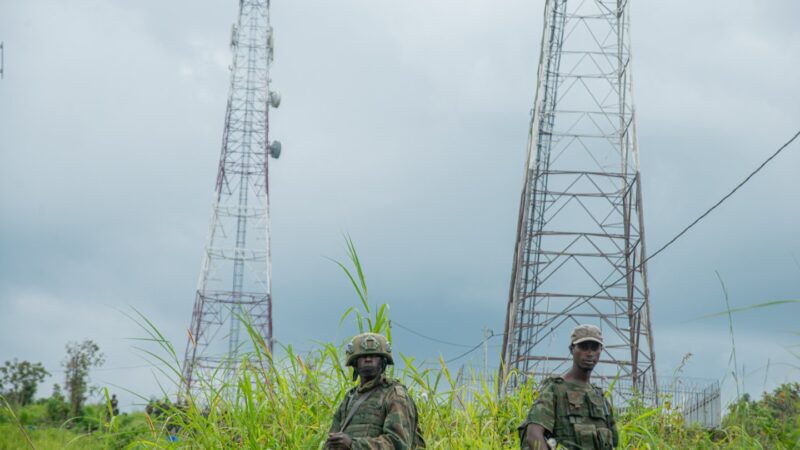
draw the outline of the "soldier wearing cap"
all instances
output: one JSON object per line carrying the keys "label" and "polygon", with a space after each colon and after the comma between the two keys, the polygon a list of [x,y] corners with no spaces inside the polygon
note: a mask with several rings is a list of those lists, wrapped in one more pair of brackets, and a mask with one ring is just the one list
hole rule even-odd
{"label": "soldier wearing cap", "polygon": [[615,448],[618,443],[618,435],[611,405],[604,397],[601,389],[590,382],[591,373],[598,362],[603,346],[603,341],[600,329],[592,325],[579,325],[572,331],[569,349],[573,360],[572,368],[562,376],[547,378],[541,386],[538,397],[529,412],[526,420],[519,428],[522,449],[543,450],[556,447],[571,449],[591,450],[595,449],[606,450]]}
{"label": "soldier wearing cap", "polygon": [[334,415],[325,448],[332,450],[346,449],[363,450],[400,450],[424,448],[424,442],[419,429],[417,409],[406,388],[399,381],[387,378],[384,374],[387,364],[393,364],[390,344],[384,336],[373,333],[363,333],[353,338],[346,348],[346,365],[353,367],[353,380],[360,379],[359,385],[348,392]]}

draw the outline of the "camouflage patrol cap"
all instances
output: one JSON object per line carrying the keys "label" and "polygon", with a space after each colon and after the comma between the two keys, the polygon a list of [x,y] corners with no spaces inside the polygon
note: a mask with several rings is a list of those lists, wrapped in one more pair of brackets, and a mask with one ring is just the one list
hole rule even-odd
{"label": "camouflage patrol cap", "polygon": [[393,364],[393,359],[391,353],[391,343],[382,335],[374,333],[364,333],[358,335],[353,338],[346,348],[346,365],[355,367],[355,362],[358,357],[366,355],[379,355],[386,358],[388,364]]}
{"label": "camouflage patrol cap", "polygon": [[603,341],[601,330],[596,326],[588,324],[583,324],[574,328],[571,334],[571,344],[577,344],[586,341],[595,341],[602,345]]}

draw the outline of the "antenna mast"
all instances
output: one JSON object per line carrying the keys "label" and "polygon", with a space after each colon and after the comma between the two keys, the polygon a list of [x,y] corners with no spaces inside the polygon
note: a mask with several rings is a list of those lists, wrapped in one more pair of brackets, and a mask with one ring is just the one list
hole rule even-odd
{"label": "antenna mast", "polygon": [[241,318],[246,318],[271,349],[273,340],[272,313],[269,198],[268,177],[269,157],[279,158],[281,146],[277,140],[269,144],[269,107],[279,107],[281,97],[269,89],[270,82],[269,71],[273,56],[273,34],[269,14],[269,0],[240,0],[238,22],[232,27],[231,42],[233,60],[223,136],[208,237],[195,299],[183,369],[184,382],[187,395],[194,388],[201,373],[208,374],[222,366],[225,378],[231,376],[240,362],[238,357],[250,347],[250,339],[242,330]]}

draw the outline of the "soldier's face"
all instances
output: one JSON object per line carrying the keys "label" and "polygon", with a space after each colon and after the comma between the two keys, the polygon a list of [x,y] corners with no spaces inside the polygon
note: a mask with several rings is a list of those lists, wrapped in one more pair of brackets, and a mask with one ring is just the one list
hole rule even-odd
{"label": "soldier's face", "polygon": [[381,356],[375,355],[365,355],[358,358],[356,362],[356,368],[362,380],[370,380],[380,375],[382,369]]}
{"label": "soldier's face", "polygon": [[603,346],[597,342],[591,341],[584,341],[573,346],[572,353],[575,365],[584,370],[591,370],[595,367],[599,360],[600,354]]}

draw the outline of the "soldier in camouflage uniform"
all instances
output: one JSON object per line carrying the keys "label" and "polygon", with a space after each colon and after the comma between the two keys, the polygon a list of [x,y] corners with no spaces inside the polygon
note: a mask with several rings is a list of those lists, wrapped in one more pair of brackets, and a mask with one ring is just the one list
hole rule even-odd
{"label": "soldier in camouflage uniform", "polygon": [[610,404],[605,398],[601,389],[590,383],[591,372],[599,360],[603,342],[601,331],[593,325],[580,325],[572,331],[569,349],[573,359],[573,366],[564,376],[547,378],[541,386],[538,397],[529,411],[526,421],[519,427],[522,449],[543,450],[551,448],[560,448],[586,450],[610,450],[618,445],[618,436],[613,412]]}
{"label": "soldier in camouflage uniform", "polygon": [[371,333],[365,333],[357,336],[348,344],[346,365],[353,367],[353,379],[360,378],[360,384],[348,392],[334,415],[325,448],[332,450],[348,449],[359,450],[406,450],[424,448],[424,442],[419,429],[417,409],[406,388],[396,380],[390,379],[384,376],[386,366],[393,363],[390,344],[383,335]]}

